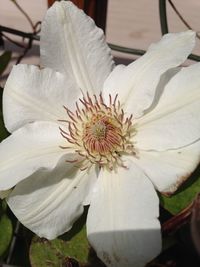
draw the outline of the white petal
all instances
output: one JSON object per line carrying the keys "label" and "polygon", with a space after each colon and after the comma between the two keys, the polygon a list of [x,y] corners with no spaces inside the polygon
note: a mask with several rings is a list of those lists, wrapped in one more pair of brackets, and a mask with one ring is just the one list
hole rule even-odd
{"label": "white petal", "polygon": [[[103,94],[107,95],[109,90],[109,93],[113,91],[114,89],[115,91],[116,85],[116,80],[119,80],[119,78],[122,74],[123,76],[124,70],[125,72],[126,66],[121,64],[119,65],[117,65],[113,70],[105,81],[103,89]],[[114,91],[113,93],[118,94],[116,93],[120,93],[116,91],[116,92]]]}
{"label": "white petal", "polygon": [[5,190],[9,189],[14,186],[20,181],[24,179],[36,171],[41,168],[46,168],[53,169],[62,155],[66,154],[66,150],[59,147],[60,146],[66,145],[65,140],[60,134],[57,124],[46,122],[36,122],[25,126],[16,131],[10,136],[3,141],[0,145],[0,190]]}
{"label": "white petal", "polygon": [[107,266],[118,267],[131,267],[133,266],[142,267],[160,253],[161,247],[161,242],[160,225],[158,220],[159,212],[159,201],[153,185],[149,180],[135,164],[131,163],[127,169],[122,168],[117,170],[117,173],[104,171],[101,171],[97,182],[89,210],[87,221],[87,230],[88,238],[92,246],[96,251],[98,256]]}
{"label": "white petal", "polygon": [[134,138],[137,147],[141,149],[150,150],[161,150],[174,149],[189,145],[196,141],[200,138],[200,81],[200,62],[189,67],[183,69],[173,77],[171,81],[167,85],[163,93],[157,106],[153,110],[137,121],[137,134]]}
{"label": "white petal", "polygon": [[83,12],[70,2],[66,1],[61,1],[60,3],[56,2],[48,11],[44,21],[42,24],[41,39],[41,61],[42,65],[67,73],[67,75],[73,77],[77,84],[84,92],[97,93],[103,88],[103,83],[113,68],[113,62],[110,54],[110,50],[105,42],[103,31],[95,26],[94,22],[90,17],[86,16]]}
{"label": "white petal", "polygon": [[188,178],[198,165],[200,161],[200,142],[196,142],[196,143],[184,148],[173,150],[159,152],[151,151],[140,151],[137,158],[133,158],[133,160],[145,173],[151,180],[156,188],[158,190],[166,194],[172,194],[178,187],[180,185]]}
{"label": "white petal", "polygon": [[120,102],[125,105],[125,111],[132,114],[135,118],[141,116],[148,107],[152,104],[157,86],[161,75],[166,71],[183,63],[193,48],[195,43],[195,33],[190,31],[174,34],[168,34],[163,37],[160,42],[151,45],[146,54],[125,68],[121,68],[117,70],[118,75],[116,75],[116,71],[111,73],[104,85],[104,95],[108,90],[111,95],[117,95],[118,93]]}
{"label": "white petal", "polygon": [[88,171],[83,172],[74,167],[72,163],[68,163],[64,160],[61,160],[54,170],[40,170],[25,180],[19,183],[14,189],[7,201],[8,201],[9,206],[19,220],[28,228],[39,236],[51,239],[55,238],[60,235],[69,230],[74,222],[83,212],[83,201],[95,183],[97,178],[93,167]]}
{"label": "white petal", "polygon": [[144,114],[146,114],[153,110],[160,100],[161,97],[164,91],[167,84],[172,78],[173,77],[181,70],[181,67],[176,67],[171,69],[170,69],[163,74],[162,75],[156,89],[155,95],[153,101],[151,105],[148,109],[145,110]]}
{"label": "white petal", "polygon": [[14,66],[4,88],[3,101],[3,109],[5,125],[10,132],[12,132],[29,122],[40,120],[52,121],[56,121],[59,119],[66,119],[66,112],[63,107],[64,105],[71,109],[71,108],[75,107],[75,102],[81,94],[80,90],[71,80],[66,78],[63,74],[54,71],[50,69],[46,69],[40,70],[38,67],[29,65],[18,65]]}

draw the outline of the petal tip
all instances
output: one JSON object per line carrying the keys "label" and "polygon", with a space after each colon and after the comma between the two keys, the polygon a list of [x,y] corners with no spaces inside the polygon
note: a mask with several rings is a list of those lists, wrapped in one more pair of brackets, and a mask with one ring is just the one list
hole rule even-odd
{"label": "petal tip", "polygon": [[185,33],[193,37],[197,36],[196,35],[196,32],[192,30],[189,30],[185,31]]}
{"label": "petal tip", "polygon": [[187,39],[192,40],[190,41],[195,42],[196,34],[197,33],[192,30],[188,30],[184,32],[181,32],[180,34],[182,38],[182,36],[185,37]]}

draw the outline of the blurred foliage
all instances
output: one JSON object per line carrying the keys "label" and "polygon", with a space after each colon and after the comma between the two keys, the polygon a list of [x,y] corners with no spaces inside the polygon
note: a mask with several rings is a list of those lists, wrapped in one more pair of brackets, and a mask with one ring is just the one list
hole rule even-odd
{"label": "blurred foliage", "polygon": [[192,211],[191,222],[191,227],[190,225],[192,240],[193,238],[193,242],[198,253],[200,256],[200,195],[199,193],[194,203]]}
{"label": "blurred foliage", "polygon": [[6,138],[9,134],[4,125],[3,119],[3,115],[1,109],[0,110],[0,141],[1,141]]}
{"label": "blurred foliage", "polygon": [[195,171],[181,187],[171,196],[170,197],[166,196],[160,194],[160,198],[161,204],[163,207],[174,215],[180,212],[192,203],[200,191],[200,167],[198,167]]}
{"label": "blurred foliage", "polygon": [[[4,124],[3,117],[2,104],[0,104],[0,142],[6,138],[7,136],[8,138],[9,133],[6,129]],[[0,89],[0,103],[2,103],[3,88],[1,86]]]}
{"label": "blurred foliage", "polygon": [[12,52],[8,51],[5,51],[0,57],[0,76],[2,75],[9,63],[11,59]]}
{"label": "blurred foliage", "polygon": [[87,238],[85,221],[86,223],[87,212],[88,208],[85,208],[83,215],[75,222],[71,230],[66,233],[58,238],[53,240],[49,240],[35,236],[32,240],[29,253],[31,267],[44,267],[49,266],[56,267],[60,266],[73,267],[105,267],[105,265],[97,258],[96,254],[89,244]]}
{"label": "blurred foliage", "polygon": [[7,209],[7,207],[4,201],[0,201],[0,259],[3,257],[8,248],[12,238],[13,229],[12,228],[12,223],[10,219],[9,218],[6,213]]}
{"label": "blurred foliage", "polygon": [[81,231],[77,233],[74,237],[67,241],[60,239],[56,239],[51,241],[37,237],[34,237],[30,248],[30,254],[31,266],[36,267],[43,267],[50,266],[54,267],[61,266],[65,266],[64,264],[68,262],[68,258],[73,258],[82,264],[86,264],[88,256],[89,250],[89,246],[86,235],[85,227],[83,227]]}

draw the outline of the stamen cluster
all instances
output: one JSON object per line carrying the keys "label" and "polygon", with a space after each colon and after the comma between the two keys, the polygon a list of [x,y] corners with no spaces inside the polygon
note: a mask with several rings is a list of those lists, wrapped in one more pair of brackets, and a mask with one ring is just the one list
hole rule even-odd
{"label": "stamen cluster", "polygon": [[132,134],[134,134],[134,130],[132,124],[132,115],[126,119],[124,113],[118,100],[117,94],[113,100],[110,94],[109,97],[109,104],[106,105],[101,94],[98,98],[94,94],[93,99],[88,95],[82,99],[79,99],[82,107],[80,109],[80,104],[76,103],[76,111],[72,112],[68,108],[64,107],[70,120],[59,120],[68,123],[68,132],[60,128],[61,135],[68,141],[68,146],[61,148],[73,148],[80,156],[81,160],[76,160],[80,163],[80,168],[83,170],[89,168],[92,164],[96,164],[100,167],[106,167],[111,170],[118,165],[125,167],[121,158],[122,154],[134,154],[134,148],[130,140]]}

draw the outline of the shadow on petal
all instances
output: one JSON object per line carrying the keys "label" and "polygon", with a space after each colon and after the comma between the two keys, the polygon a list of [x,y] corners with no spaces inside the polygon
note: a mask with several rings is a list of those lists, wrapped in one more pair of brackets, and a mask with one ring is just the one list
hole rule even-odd
{"label": "shadow on petal", "polygon": [[[98,256],[107,266],[124,267],[134,267],[132,266],[142,267],[153,259],[160,254],[161,248],[160,229],[138,229],[136,230],[115,231],[95,233],[90,234],[89,239],[91,244],[96,251]],[[93,263],[94,259],[90,258],[90,262]],[[92,245],[94,240],[94,246]]]}
{"label": "shadow on petal", "polygon": [[[63,179],[73,179],[77,173],[79,168],[75,168],[75,164],[73,163],[67,163],[66,160],[73,159],[74,159],[74,154],[70,154],[68,155],[64,155],[58,162],[55,168],[53,169],[41,168],[28,177],[24,180],[18,184],[21,188],[23,187],[27,189],[25,190],[20,190],[20,195],[26,195],[38,190],[52,185],[57,184]],[[11,196],[18,195],[19,192],[16,189]],[[30,182],[31,179],[32,186],[28,186]]]}

